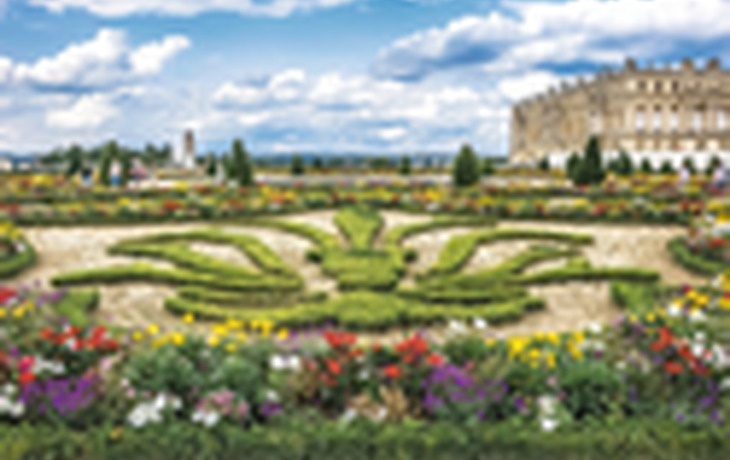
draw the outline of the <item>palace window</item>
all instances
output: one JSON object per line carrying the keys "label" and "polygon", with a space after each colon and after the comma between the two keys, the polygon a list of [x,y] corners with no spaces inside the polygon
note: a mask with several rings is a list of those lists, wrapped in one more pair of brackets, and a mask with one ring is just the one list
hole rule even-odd
{"label": "palace window", "polygon": [[656,106],[654,110],[653,125],[654,132],[655,131],[660,131],[662,126],[662,115],[661,108],[660,106]]}
{"label": "palace window", "polygon": [[672,131],[676,131],[678,130],[679,122],[678,110],[677,106],[673,106],[671,109],[670,118],[670,130]]}
{"label": "palace window", "polygon": [[726,129],[727,125],[726,114],[725,110],[721,108],[722,109],[718,109],[717,116],[717,128],[722,131]]}
{"label": "palace window", "polygon": [[645,126],[645,116],[643,107],[639,106],[636,111],[635,122],[635,126],[636,130],[640,131],[644,130]]}
{"label": "palace window", "polygon": [[673,81],[672,84],[672,91],[675,93],[679,91],[679,82],[677,81]]}
{"label": "palace window", "polygon": [[646,89],[646,82],[642,80],[641,79],[638,83],[638,89],[641,91],[645,91]]}
{"label": "palace window", "polygon": [[655,91],[656,93],[660,93],[662,90],[662,83],[661,81],[657,81],[656,83],[655,81]]}
{"label": "palace window", "polygon": [[701,132],[703,128],[702,119],[702,110],[699,108],[697,108],[694,113],[693,120],[693,129],[697,132]]}

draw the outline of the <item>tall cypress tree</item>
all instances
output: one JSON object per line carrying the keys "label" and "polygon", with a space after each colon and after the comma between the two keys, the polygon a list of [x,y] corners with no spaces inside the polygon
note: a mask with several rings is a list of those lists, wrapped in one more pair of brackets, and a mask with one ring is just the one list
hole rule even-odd
{"label": "tall cypress tree", "polygon": [[108,186],[110,185],[110,171],[112,162],[118,158],[119,154],[119,150],[116,141],[110,141],[104,146],[101,159],[100,172],[100,181],[103,185]]}
{"label": "tall cypress tree", "polygon": [[251,186],[253,183],[253,165],[250,156],[244,147],[243,142],[239,139],[235,139],[233,143],[232,150],[233,159],[232,160],[232,167],[234,176],[240,186]]}
{"label": "tall cypress tree", "polygon": [[453,184],[458,187],[467,187],[478,183],[480,176],[480,167],[479,160],[477,156],[470,145],[464,144],[461,149],[455,160],[452,172]]}

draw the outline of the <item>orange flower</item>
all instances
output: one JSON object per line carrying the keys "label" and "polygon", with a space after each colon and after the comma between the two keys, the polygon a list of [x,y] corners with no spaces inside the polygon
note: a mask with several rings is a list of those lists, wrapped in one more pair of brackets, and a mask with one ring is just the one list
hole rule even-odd
{"label": "orange flower", "polygon": [[340,364],[340,363],[335,360],[331,359],[327,359],[329,360],[326,360],[326,365],[329,372],[334,375],[338,375],[342,373],[342,368]]}
{"label": "orange flower", "polygon": [[672,344],[673,338],[670,330],[665,327],[661,327],[659,330],[660,337],[656,342],[651,345],[651,349],[656,352],[662,351],[663,349]]}
{"label": "orange flower", "polygon": [[341,332],[331,331],[325,331],[322,335],[332,348],[348,348],[356,342],[356,337],[354,334]]}
{"label": "orange flower", "polygon": [[432,366],[439,366],[443,365],[445,361],[443,357],[440,355],[435,353],[430,355],[427,358],[427,362]]}
{"label": "orange flower", "polygon": [[384,368],[384,372],[385,376],[391,379],[396,379],[402,376],[402,372],[401,368],[396,365],[390,365]]}

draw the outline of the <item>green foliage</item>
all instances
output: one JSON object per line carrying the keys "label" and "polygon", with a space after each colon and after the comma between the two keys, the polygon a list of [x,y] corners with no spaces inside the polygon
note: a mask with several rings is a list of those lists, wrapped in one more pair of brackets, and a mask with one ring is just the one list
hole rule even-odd
{"label": "green foliage", "polygon": [[111,141],[104,146],[102,154],[100,170],[100,181],[102,185],[109,186],[110,184],[110,175],[111,165],[119,156],[119,149],[115,141]]}
{"label": "green foliage", "polygon": [[566,165],[566,169],[567,175],[570,179],[574,181],[582,162],[580,157],[577,152],[573,152],[568,159]]}
{"label": "green foliage", "polygon": [[645,158],[642,159],[640,167],[641,172],[645,174],[653,174],[654,170],[651,163],[649,159],[645,157]]}
{"label": "green foliage", "polygon": [[697,173],[697,169],[693,159],[691,158],[693,157],[685,157],[682,162],[682,166],[690,172],[690,174],[694,175]]}
{"label": "green foliage", "polygon": [[722,161],[721,160],[717,155],[713,155],[710,160],[705,170],[705,174],[710,177],[715,171],[718,168],[722,165]]}
{"label": "green foliage", "polygon": [[350,244],[353,250],[367,250],[371,247],[378,233],[384,224],[383,219],[377,211],[368,207],[348,207],[339,211],[335,217],[335,223]]}
{"label": "green foliage", "polygon": [[494,164],[494,160],[490,157],[485,157],[482,161],[482,165],[481,172],[483,176],[490,176],[496,173],[496,168]]}
{"label": "green foliage", "polygon": [[700,275],[709,276],[714,276],[722,272],[727,269],[726,264],[713,260],[707,259],[698,254],[692,252],[685,242],[684,238],[680,236],[672,239],[668,242],[667,247],[675,262],[682,266],[688,270]]}
{"label": "green foliage", "polygon": [[35,264],[36,260],[36,253],[34,248],[26,240],[22,239],[19,241],[24,247],[24,251],[11,251],[7,256],[0,258],[0,280],[11,278],[21,273]]}
{"label": "green foliage", "polygon": [[402,175],[410,175],[411,173],[412,166],[411,165],[411,160],[409,156],[403,156],[400,161],[399,168],[399,173]]}
{"label": "green foliage", "polygon": [[218,169],[218,161],[212,152],[207,154],[206,169],[206,175],[209,177],[215,177],[217,173]]}
{"label": "green foliage", "polygon": [[614,371],[606,361],[592,360],[588,360],[570,364],[561,370],[560,387],[566,396],[562,403],[576,420],[604,417],[613,412],[617,413],[625,393],[625,385],[620,375]]}
{"label": "green foliage", "polygon": [[453,184],[457,187],[468,187],[477,184],[480,178],[480,169],[479,160],[470,145],[463,145],[455,160],[452,175]]}
{"label": "green foliage", "polygon": [[430,231],[452,227],[468,227],[493,226],[496,220],[492,217],[480,216],[455,216],[445,215],[443,216],[438,216],[432,220],[427,222],[397,226],[386,233],[384,240],[385,247],[396,247],[406,238]]}
{"label": "green foliage", "polygon": [[623,150],[621,150],[617,159],[616,164],[616,168],[615,172],[620,176],[629,176],[633,174],[634,170],[634,166],[631,158],[627,152]]}
{"label": "green foliage", "polygon": [[80,327],[87,327],[91,324],[91,320],[89,316],[98,306],[100,296],[99,291],[94,289],[82,290],[76,290],[67,291],[57,303],[53,304],[53,309],[60,314],[73,325]]}
{"label": "green foliage", "polygon": [[232,146],[231,173],[230,179],[235,179],[238,185],[247,187],[254,184],[254,178],[253,163],[241,140],[239,139],[235,139]]}
{"label": "green foliage", "polygon": [[295,155],[292,157],[291,168],[291,174],[297,176],[305,174],[305,167],[303,159],[301,155]]}
{"label": "green foliage", "polygon": [[591,136],[586,146],[583,158],[581,158],[578,166],[573,168],[573,174],[571,174],[571,178],[576,185],[590,185],[602,183],[605,178],[605,171],[603,166],[599,140],[596,136]]}
{"label": "green foliage", "polygon": [[655,311],[663,296],[663,292],[658,283],[642,283],[620,282],[612,282],[610,286],[611,297],[614,303],[628,312],[641,315]]}
{"label": "green foliage", "polygon": [[83,151],[80,146],[74,144],[69,150],[67,156],[68,162],[68,166],[65,174],[67,178],[74,176],[80,172],[83,166]]}
{"label": "green foliage", "polygon": [[324,163],[322,158],[318,156],[314,158],[312,164],[312,168],[317,171],[322,171],[324,168]]}
{"label": "green foliage", "polygon": [[541,158],[539,162],[538,163],[538,169],[544,172],[546,172],[550,170],[550,164],[549,159],[546,155],[545,157]]}
{"label": "green foliage", "polygon": [[675,169],[672,164],[669,160],[664,160],[661,165],[659,170],[660,174],[667,175],[675,174],[676,173]]}

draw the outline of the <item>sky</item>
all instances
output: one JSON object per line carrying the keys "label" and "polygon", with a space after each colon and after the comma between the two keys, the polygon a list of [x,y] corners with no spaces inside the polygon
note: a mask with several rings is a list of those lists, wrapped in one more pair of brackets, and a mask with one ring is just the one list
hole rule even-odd
{"label": "sky", "polygon": [[508,149],[510,107],[514,102],[606,67],[620,69],[628,55],[644,65],[675,65],[690,56],[700,65],[713,56],[730,63],[730,0],[123,0],[0,0],[0,152],[43,153],[75,143],[89,147],[114,139],[132,147],[168,142],[179,147],[184,129],[194,129],[199,153],[225,153],[234,138],[241,138],[253,154],[306,152],[416,153],[421,152],[456,152],[461,144],[469,143],[482,155],[504,155]]}

